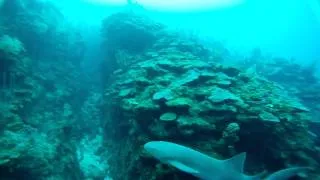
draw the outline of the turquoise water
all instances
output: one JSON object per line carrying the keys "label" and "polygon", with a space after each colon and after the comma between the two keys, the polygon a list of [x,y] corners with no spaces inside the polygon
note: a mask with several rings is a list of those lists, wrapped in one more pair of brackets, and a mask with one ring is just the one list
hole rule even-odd
{"label": "turquoise water", "polygon": [[173,0],[169,1],[145,0],[0,0],[0,180],[166,180],[192,180],[196,179],[215,180],[250,179],[253,174],[256,179],[283,180],[301,179],[318,180],[320,176],[320,92],[320,58],[319,54],[320,40],[320,2],[316,0],[294,1],[254,0]]}
{"label": "turquoise water", "polygon": [[[319,15],[320,13],[319,4],[316,0],[300,1],[291,1],[285,0],[280,2],[276,1],[236,1],[235,5],[231,3],[221,8],[215,8],[215,3],[211,3],[213,7],[210,9],[200,10],[191,8],[181,12],[184,5],[188,7],[188,1],[184,2],[177,1],[177,3],[159,5],[155,1],[153,6],[149,5],[153,3],[147,3],[144,10],[137,8],[152,17],[175,28],[191,31],[204,38],[212,38],[224,42],[231,47],[248,54],[249,49],[258,47],[262,49],[266,52],[275,55],[284,56],[289,58],[293,57],[298,59],[302,62],[306,61],[301,59],[311,59],[313,60],[318,58],[317,48],[319,45]],[[87,25],[96,24],[106,15],[123,8],[125,3],[120,1],[120,4],[113,4],[112,1],[72,1],[60,4],[65,8],[65,11],[72,21]]]}

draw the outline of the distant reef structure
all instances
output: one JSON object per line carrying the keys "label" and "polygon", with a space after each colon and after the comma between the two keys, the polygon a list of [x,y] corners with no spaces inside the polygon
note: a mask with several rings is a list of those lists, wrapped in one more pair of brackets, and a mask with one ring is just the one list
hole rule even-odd
{"label": "distant reef structure", "polygon": [[[4,0],[0,12],[0,143],[0,179],[31,179],[35,180],[50,179],[60,180],[73,179],[82,179],[86,176],[79,162],[79,158],[77,154],[78,147],[82,138],[82,122],[79,115],[84,115],[83,111],[95,115],[90,109],[89,102],[93,97],[88,93],[79,68],[82,49],[80,36],[66,21],[59,11],[48,1],[26,0]],[[87,116],[83,116],[87,120],[91,119]],[[80,95],[75,98],[75,94]],[[91,170],[96,169],[91,166]]]}
{"label": "distant reef structure", "polygon": [[301,65],[301,61],[294,59],[289,59],[278,57],[272,57],[265,55],[258,49],[254,49],[251,54],[242,61],[237,64],[240,68],[249,73],[259,75],[279,84],[285,88],[287,92],[293,96],[297,97],[310,111],[312,118],[310,122],[310,126],[314,133],[318,136],[320,135],[320,95],[319,91],[320,87],[320,74],[319,70],[320,66],[320,61],[317,59],[308,61],[303,65]]}
{"label": "distant reef structure", "polygon": [[[229,66],[219,63],[223,57],[213,56],[208,49],[195,39],[182,36],[177,32],[168,29],[163,25],[155,22],[143,16],[132,13],[117,13],[105,19],[102,32],[105,38],[104,48],[108,55],[108,63],[113,63],[109,77],[109,84],[104,93],[106,113],[111,117],[105,122],[106,144],[113,156],[109,159],[111,177],[115,180],[125,180],[138,179],[143,180],[190,179],[194,178],[159,162],[143,150],[143,144],[152,140],[166,140],[189,146],[214,157],[224,159],[241,152],[247,152],[249,157],[245,170],[247,174],[255,174],[265,170],[271,172],[284,168],[294,166],[306,166],[319,167],[319,156],[320,148],[310,134],[308,126],[312,118],[309,107],[304,104],[284,86],[271,80],[271,76],[265,77],[256,73],[251,73],[238,66]],[[319,170],[309,173],[299,179],[317,179],[320,175]]]}

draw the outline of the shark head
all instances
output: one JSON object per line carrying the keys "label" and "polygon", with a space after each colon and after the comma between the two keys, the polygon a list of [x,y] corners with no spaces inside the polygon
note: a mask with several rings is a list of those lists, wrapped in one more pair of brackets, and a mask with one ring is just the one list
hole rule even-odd
{"label": "shark head", "polygon": [[150,142],[149,142],[144,145],[144,149],[151,155],[159,160],[163,162],[165,161],[169,161],[173,159],[175,159],[175,160],[181,157],[181,149],[180,150],[179,146],[175,146],[175,144],[163,141],[152,141]]}
{"label": "shark head", "polygon": [[158,159],[167,158],[165,157],[170,155],[165,152],[165,150],[168,148],[163,148],[166,146],[160,141],[161,142],[152,141],[147,143],[144,146],[144,148],[149,154]]}

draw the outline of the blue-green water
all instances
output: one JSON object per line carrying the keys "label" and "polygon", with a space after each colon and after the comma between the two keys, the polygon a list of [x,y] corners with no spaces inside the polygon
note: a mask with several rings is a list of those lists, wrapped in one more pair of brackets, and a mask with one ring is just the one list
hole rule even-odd
{"label": "blue-green water", "polygon": [[[320,146],[320,69],[318,48],[320,44],[320,2],[316,0],[281,1],[221,0],[196,1],[98,0],[73,0],[65,1],[43,0],[0,0],[0,180],[90,180],[151,180],[190,180],[199,178],[209,180],[249,178],[245,175],[261,174],[257,179],[308,179],[319,180]],[[219,161],[214,159],[224,160],[235,157],[228,161]]]}

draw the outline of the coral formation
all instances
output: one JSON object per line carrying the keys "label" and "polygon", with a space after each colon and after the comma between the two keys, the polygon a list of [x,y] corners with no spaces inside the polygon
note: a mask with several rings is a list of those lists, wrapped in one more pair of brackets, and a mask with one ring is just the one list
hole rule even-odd
{"label": "coral formation", "polygon": [[[87,128],[82,124],[75,125],[76,120],[80,120],[81,114],[90,121],[94,119],[84,115],[87,113],[81,111],[81,105],[93,114],[94,110],[84,101],[94,98],[86,94],[88,89],[80,84],[82,80],[80,69],[77,69],[81,60],[75,53],[69,53],[80,48],[74,41],[74,35],[75,31],[71,30],[71,26],[65,24],[65,20],[50,2],[30,0],[26,1],[12,0],[4,2],[1,12],[0,29],[1,34],[0,41],[0,105],[1,109],[0,116],[0,147],[0,169],[1,179],[80,179],[84,176],[77,159],[77,144],[82,138],[81,130]],[[75,92],[82,93],[83,97],[74,97]],[[100,177],[104,176],[106,172],[101,172]]]}
{"label": "coral formation", "polygon": [[0,37],[0,47],[1,55],[4,57],[8,57],[17,56],[21,54],[25,50],[22,43],[17,39],[9,36],[7,35],[2,35],[4,36]]}
{"label": "coral formation", "polygon": [[[143,144],[151,140],[167,140],[188,146],[217,158],[225,159],[245,150],[249,157],[246,173],[253,174],[263,171],[273,171],[292,166],[307,166],[316,167],[316,171],[298,179],[317,179],[319,175],[319,154],[320,148],[317,131],[310,131],[310,127],[320,124],[314,118],[320,118],[319,78],[315,76],[313,66],[304,67],[290,60],[265,57],[256,49],[246,64],[232,66],[222,64],[226,58],[231,58],[229,51],[219,43],[207,47],[194,36],[188,37],[148,18],[130,11],[113,14],[105,19],[102,24],[103,51],[105,55],[101,67],[94,77],[84,73],[83,60],[85,48],[83,40],[77,29],[70,25],[58,9],[49,1],[27,0],[0,0],[0,148],[0,179],[48,179],[56,180],[105,179],[124,180],[139,179],[143,180],[180,179],[192,179],[194,178],[158,162],[143,150]],[[96,75],[101,73],[102,79],[97,86]]]}
{"label": "coral formation", "polygon": [[[251,174],[265,169],[271,171],[294,165],[315,166],[319,164],[313,158],[319,152],[308,134],[308,122],[310,118],[308,111],[298,100],[279,85],[260,76],[254,76],[234,67],[223,65],[217,62],[208,63],[206,59],[211,57],[204,48],[195,41],[185,39],[168,30],[163,30],[161,34],[157,34],[154,42],[138,54],[127,67],[111,75],[113,80],[111,84],[106,90],[104,99],[109,99],[107,106],[111,117],[105,127],[106,134],[110,138],[107,142],[112,153],[118,154],[118,157],[111,157],[109,162],[111,175],[116,179],[189,179],[193,178],[172,169],[161,165],[147,156],[142,149],[143,144],[151,140],[168,140],[193,147],[214,156],[229,157],[241,151],[246,151],[253,157],[255,166],[251,166],[247,171]],[[120,24],[124,21],[130,24],[141,25],[136,23],[135,16],[130,20],[131,16],[115,15],[111,22]],[[128,47],[122,46],[118,49],[129,51]],[[131,26],[124,31],[132,31]],[[112,27],[108,26],[109,30],[103,32],[108,33]],[[150,29],[148,34],[154,33]],[[125,158],[125,162],[118,160]],[[130,46],[135,46],[133,41]]]}

